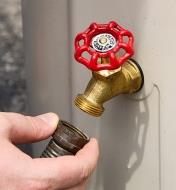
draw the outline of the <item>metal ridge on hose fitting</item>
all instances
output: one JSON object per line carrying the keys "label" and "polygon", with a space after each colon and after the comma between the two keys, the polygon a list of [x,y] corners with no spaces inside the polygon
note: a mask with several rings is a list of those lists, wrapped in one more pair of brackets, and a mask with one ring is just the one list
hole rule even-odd
{"label": "metal ridge on hose fitting", "polygon": [[75,155],[83,146],[89,142],[89,137],[83,133],[83,132],[66,121],[60,120],[57,128],[53,135],[52,135],[53,137],[48,144],[46,148],[41,155],[41,157],[57,157],[67,155]]}

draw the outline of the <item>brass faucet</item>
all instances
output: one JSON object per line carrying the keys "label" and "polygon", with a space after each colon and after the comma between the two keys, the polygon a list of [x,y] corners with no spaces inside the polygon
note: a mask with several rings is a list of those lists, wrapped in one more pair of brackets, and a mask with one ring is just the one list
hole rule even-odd
{"label": "brass faucet", "polygon": [[104,110],[103,103],[120,94],[130,94],[138,91],[142,88],[144,80],[143,74],[141,69],[139,65],[133,60],[127,60],[120,69],[113,70],[113,71],[104,70],[96,72],[92,72],[92,77],[84,93],[85,94],[78,94],[78,95],[75,100],[75,105],[85,112],[86,112],[91,115],[96,116],[100,116],[103,112]]}
{"label": "brass faucet", "polygon": [[[99,24],[93,23],[85,32],[78,34],[75,40],[75,56],[76,60],[83,64],[87,67],[92,70],[92,77],[84,93],[82,94],[78,94],[75,100],[75,105],[85,112],[93,116],[99,117],[104,111],[103,103],[120,94],[130,94],[139,91],[142,87],[144,82],[144,78],[143,73],[141,68],[137,62],[130,58],[133,54],[133,37],[132,33],[124,29],[113,21],[107,24]],[[83,57],[84,52],[90,53],[91,57],[89,61],[87,57]],[[128,42],[124,41],[125,37],[128,37]],[[120,51],[122,49],[126,52],[122,54]],[[82,44],[79,42],[82,41]]]}

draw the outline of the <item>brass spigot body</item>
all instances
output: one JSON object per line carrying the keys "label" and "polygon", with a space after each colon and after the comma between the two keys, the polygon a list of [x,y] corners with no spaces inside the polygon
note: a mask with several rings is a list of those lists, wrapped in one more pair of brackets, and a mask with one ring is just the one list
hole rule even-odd
{"label": "brass spigot body", "polygon": [[130,60],[126,61],[119,69],[113,70],[103,70],[96,72],[92,72],[92,77],[84,93],[85,94],[78,94],[78,95],[75,100],[75,105],[85,112],[86,112],[91,115],[96,117],[100,116],[103,112],[104,110],[103,103],[120,94],[125,93],[130,94],[138,91],[142,87],[144,80],[142,71],[140,67],[135,61],[130,59]]}

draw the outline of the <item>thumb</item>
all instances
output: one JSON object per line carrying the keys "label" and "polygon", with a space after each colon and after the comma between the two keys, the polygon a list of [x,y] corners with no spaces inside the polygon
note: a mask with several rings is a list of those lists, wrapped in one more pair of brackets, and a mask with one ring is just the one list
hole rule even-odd
{"label": "thumb", "polygon": [[2,126],[6,126],[7,128],[6,134],[10,140],[14,143],[23,143],[34,142],[42,140],[48,138],[55,130],[57,126],[59,119],[59,118],[56,114],[52,113],[48,113],[33,117],[29,116],[25,116],[20,114],[14,113],[7,113],[3,112],[5,113],[0,113],[0,118],[1,124]]}

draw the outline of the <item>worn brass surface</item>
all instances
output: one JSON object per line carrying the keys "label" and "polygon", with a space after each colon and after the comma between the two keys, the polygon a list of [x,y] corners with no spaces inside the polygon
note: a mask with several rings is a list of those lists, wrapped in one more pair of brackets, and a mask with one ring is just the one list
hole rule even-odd
{"label": "worn brass surface", "polygon": [[[136,92],[142,87],[144,81],[143,80],[143,75],[142,71],[140,67],[135,61],[130,59],[130,60],[126,61],[120,69],[114,70],[108,71],[110,70],[104,70],[92,73],[92,77],[84,93],[85,94],[78,94],[78,95],[75,100],[75,105],[85,112],[93,116],[100,116],[103,112],[104,110],[103,103],[120,94],[124,93],[128,93],[128,94]],[[103,62],[107,61],[104,58]]]}
{"label": "worn brass surface", "polygon": [[77,153],[84,145],[88,143],[89,139],[83,132],[69,123],[65,121],[60,120],[57,128],[53,135],[53,137],[50,141],[46,148],[43,152],[41,156],[42,157],[55,157],[67,155],[73,155]]}

